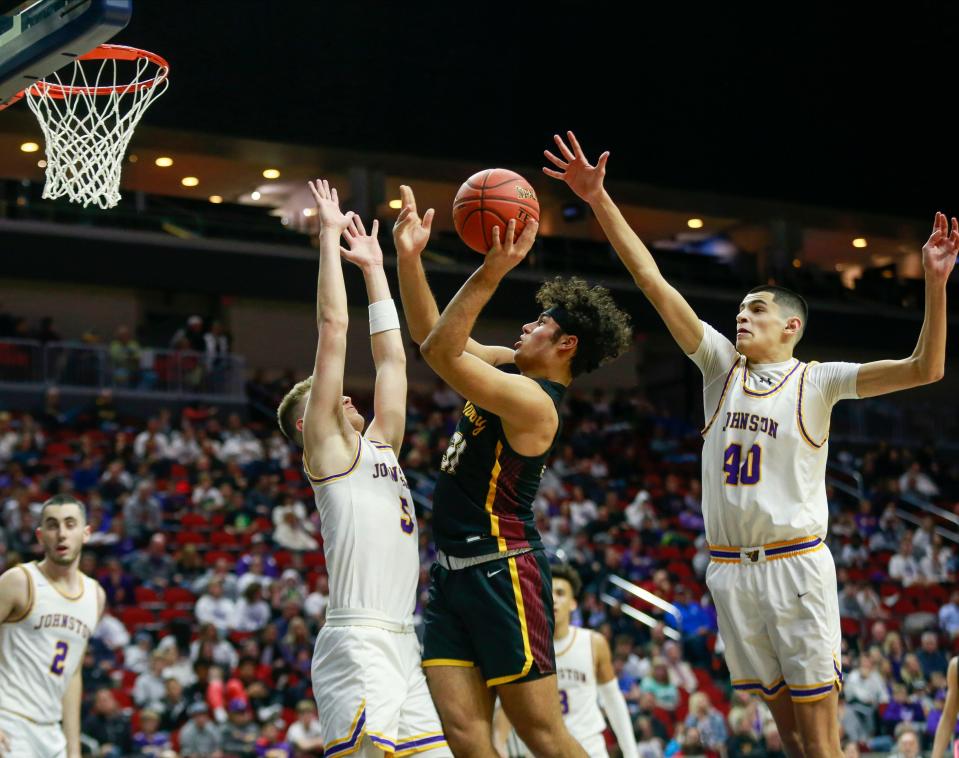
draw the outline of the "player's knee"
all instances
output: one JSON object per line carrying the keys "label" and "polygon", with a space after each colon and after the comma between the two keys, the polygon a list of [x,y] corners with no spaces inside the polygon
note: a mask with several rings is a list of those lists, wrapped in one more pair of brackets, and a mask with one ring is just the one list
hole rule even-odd
{"label": "player's knee", "polygon": [[829,735],[821,734],[811,734],[805,736],[802,747],[803,751],[803,758],[832,758],[838,754],[839,746],[833,744],[834,742]]}
{"label": "player's knee", "polygon": [[455,756],[484,755],[484,748],[492,747],[489,729],[484,723],[464,715],[462,718],[454,718],[443,717],[443,730],[448,746]]}

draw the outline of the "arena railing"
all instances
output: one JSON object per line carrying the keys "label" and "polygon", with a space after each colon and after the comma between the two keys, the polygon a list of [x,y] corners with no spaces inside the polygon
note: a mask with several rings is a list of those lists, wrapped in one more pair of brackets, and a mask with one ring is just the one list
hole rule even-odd
{"label": "arena railing", "polygon": [[0,382],[21,385],[33,384],[97,390],[110,389],[118,394],[193,397],[243,398],[246,367],[243,356],[229,355],[212,358],[203,353],[192,351],[142,347],[124,352],[111,350],[110,345],[67,341],[42,342],[34,340],[0,338]]}

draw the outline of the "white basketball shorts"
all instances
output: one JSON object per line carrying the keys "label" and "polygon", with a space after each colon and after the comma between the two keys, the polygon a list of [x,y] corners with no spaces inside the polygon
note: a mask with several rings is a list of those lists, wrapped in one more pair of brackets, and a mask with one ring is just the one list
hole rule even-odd
{"label": "white basketball shorts", "polygon": [[830,551],[818,537],[809,537],[758,547],[710,547],[711,560],[705,577],[717,611],[719,629],[726,647],[725,656],[734,689],[752,692],[770,700],[786,691],[794,702],[812,702],[825,697],[842,684],[840,623],[835,566]]}
{"label": "white basketball shorts", "polygon": [[357,617],[355,612],[340,614],[331,610],[316,642],[312,667],[312,679],[326,757],[354,754],[367,741],[398,758],[416,753],[431,758],[451,755],[422,671],[419,642],[411,626],[382,623]]}

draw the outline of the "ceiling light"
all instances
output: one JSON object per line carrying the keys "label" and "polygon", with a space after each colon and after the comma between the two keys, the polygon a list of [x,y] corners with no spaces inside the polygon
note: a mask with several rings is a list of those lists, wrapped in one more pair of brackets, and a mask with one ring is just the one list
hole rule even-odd
{"label": "ceiling light", "polygon": [[252,191],[251,196],[252,200],[257,201],[261,198],[261,193],[258,191]]}
{"label": "ceiling light", "polygon": [[181,184],[186,187],[193,187],[199,185],[199,178],[191,176],[188,176],[181,179]]}
{"label": "ceiling light", "polygon": [[858,248],[866,248],[868,244],[865,238],[858,237],[854,239],[853,238],[852,243],[853,247]]}
{"label": "ceiling light", "polygon": [[159,167],[169,167],[173,165],[173,159],[166,156],[162,156],[155,159],[155,165]]}
{"label": "ceiling light", "polygon": [[209,201],[214,204],[219,204],[223,202],[223,200],[222,196],[213,194],[209,197]]}
{"label": "ceiling light", "polygon": [[40,168],[46,168],[47,164],[46,160],[42,159],[37,162],[37,166]]}
{"label": "ceiling light", "polygon": [[389,201],[389,208],[394,209],[398,209],[402,208],[402,199],[393,199]]}
{"label": "ceiling light", "polygon": [[35,152],[39,150],[39,145],[34,142],[25,142],[20,145],[20,150],[26,153],[30,153]]}
{"label": "ceiling light", "polygon": [[696,218],[690,218],[687,222],[687,226],[692,229],[699,229],[703,227],[704,223],[702,219]]}
{"label": "ceiling light", "polygon": [[266,168],[262,173],[263,177],[267,179],[276,179],[280,177],[280,170],[273,168]]}
{"label": "ceiling light", "polygon": [[305,217],[312,217],[315,213],[315,209],[311,208],[304,208],[302,212]]}

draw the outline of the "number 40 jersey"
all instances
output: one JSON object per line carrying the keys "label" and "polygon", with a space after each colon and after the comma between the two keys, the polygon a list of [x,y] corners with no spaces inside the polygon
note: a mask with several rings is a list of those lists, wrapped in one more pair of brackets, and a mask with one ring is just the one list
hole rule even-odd
{"label": "number 40 jersey", "polygon": [[98,622],[97,582],[81,573],[82,589],[75,597],[67,596],[51,585],[36,563],[32,562],[16,567],[27,574],[29,592],[28,607],[22,616],[8,620],[0,626],[0,710],[12,713],[38,724],[50,724],[62,721],[62,701],[71,678],[81,664],[87,643]]}
{"label": "number 40 jersey", "polygon": [[855,398],[859,364],[834,362],[818,364],[791,359],[777,364],[750,364],[726,338],[704,322],[704,337],[697,351],[689,356],[704,374],[704,406],[706,423],[703,433],[703,510],[707,542],[712,546],[752,547],[807,537],[825,538],[828,515],[825,483],[829,422],[833,405],[839,400]]}

